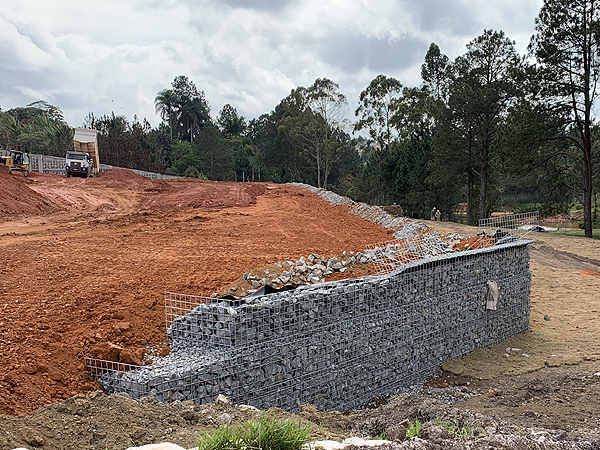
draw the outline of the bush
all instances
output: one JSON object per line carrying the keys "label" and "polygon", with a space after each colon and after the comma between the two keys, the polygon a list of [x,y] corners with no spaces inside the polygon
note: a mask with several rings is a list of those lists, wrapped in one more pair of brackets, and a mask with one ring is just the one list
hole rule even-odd
{"label": "bush", "polygon": [[263,415],[257,422],[244,422],[241,426],[237,425],[233,428],[227,425],[218,429],[211,436],[207,433],[200,437],[197,443],[198,450],[301,450],[304,445],[310,441],[310,426],[302,427],[300,423],[296,424],[288,421],[268,417]]}

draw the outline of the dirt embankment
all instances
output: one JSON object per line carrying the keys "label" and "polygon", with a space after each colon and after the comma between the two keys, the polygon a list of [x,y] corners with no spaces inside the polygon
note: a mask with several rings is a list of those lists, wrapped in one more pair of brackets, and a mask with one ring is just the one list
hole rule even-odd
{"label": "dirt embankment", "polygon": [[[17,215],[39,215],[50,214],[59,210],[59,206],[52,202],[46,197],[36,192],[27,185],[32,181],[27,179],[18,180],[16,175],[9,175],[7,166],[0,165],[0,184],[1,188],[0,199],[0,220],[8,219]],[[18,177],[23,177],[19,173]]]}
{"label": "dirt embankment", "polygon": [[[333,207],[314,194],[299,188],[265,183],[217,183],[194,180],[151,181],[127,171],[110,171],[95,179],[73,179],[36,173],[26,179],[0,172],[4,189],[0,190],[0,205],[12,205],[0,219],[0,414],[33,414],[27,417],[0,417],[0,448],[25,445],[47,448],[121,448],[164,439],[190,446],[200,425],[215,428],[222,413],[244,418],[232,409],[181,406],[170,407],[89,393],[99,388],[83,368],[83,356],[117,352],[122,360],[135,361],[150,344],[165,346],[163,291],[208,295],[256,268],[317,253],[329,258],[345,251],[363,251],[368,244],[389,240],[386,230],[347,213],[347,207]],[[534,331],[444,365],[446,370],[423,387],[424,401],[406,398],[356,423],[338,413],[305,412],[307,418],[329,430],[329,437],[345,437],[358,431],[364,434],[381,433],[393,413],[399,421],[425,416],[425,412],[476,411],[493,418],[496,429],[527,433],[526,427],[566,430],[569,438],[598,437],[600,410],[600,348],[596,340],[600,329],[600,276],[589,276],[600,273],[600,241],[539,234],[531,249],[533,278],[531,324]],[[478,230],[445,223],[432,223],[441,231],[473,236]],[[452,405],[427,410],[432,398]],[[398,411],[419,405],[403,418]],[[550,438],[560,432],[542,431]],[[31,199],[17,205],[14,198]]]}
{"label": "dirt embankment", "polygon": [[[143,179],[129,171],[110,171],[95,179],[72,179],[47,175],[36,178],[35,191],[50,201],[65,205],[63,210],[51,215],[21,217],[0,224],[0,251],[4,258],[0,270],[0,372],[0,413],[9,414],[29,413],[40,406],[99,388],[83,367],[83,356],[104,357],[117,355],[122,362],[136,363],[151,344],[166,347],[166,338],[163,297],[166,290],[208,296],[247,272],[274,262],[293,260],[318,252],[329,258],[345,250],[362,251],[368,243],[385,241],[389,236],[384,229],[345,212],[345,207],[332,207],[319,197],[300,188],[261,183],[218,183],[195,180],[154,181]],[[109,203],[112,208],[98,207]]]}

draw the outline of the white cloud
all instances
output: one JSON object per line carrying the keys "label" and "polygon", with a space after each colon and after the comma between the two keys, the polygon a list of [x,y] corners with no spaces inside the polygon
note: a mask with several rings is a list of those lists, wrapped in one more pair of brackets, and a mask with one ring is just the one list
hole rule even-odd
{"label": "white cloud", "polygon": [[398,78],[407,86],[419,83],[419,68],[430,42],[435,42],[452,58],[465,51],[464,45],[487,28],[503,29],[511,39],[516,40],[519,51],[524,52],[533,30],[534,19],[541,6],[542,0],[508,0],[501,2],[478,0],[382,0],[375,2],[364,0],[308,0],[294,1],[264,0],[120,0],[77,2],[73,0],[21,0],[0,3],[0,105],[6,109],[44,98],[60,107],[71,124],[78,126],[89,111],[99,115],[115,112],[131,119],[135,115],[148,118],[155,126],[160,119],[154,113],[154,96],[178,75],[185,74],[205,93],[215,116],[225,103],[230,103],[249,119],[268,112],[297,85],[309,85],[318,77],[328,77],[338,83],[353,105],[361,90],[380,72]]}

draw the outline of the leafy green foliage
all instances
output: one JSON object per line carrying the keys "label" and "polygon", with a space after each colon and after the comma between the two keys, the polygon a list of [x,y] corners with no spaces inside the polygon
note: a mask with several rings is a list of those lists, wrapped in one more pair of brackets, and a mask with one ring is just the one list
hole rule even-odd
{"label": "leafy green foliage", "polygon": [[165,89],[160,91],[155,98],[155,108],[157,113],[160,113],[162,119],[167,122],[171,133],[171,138],[175,138],[192,142],[204,125],[211,121],[210,114],[210,110],[203,91],[199,91],[193,82],[183,75],[175,77],[172,83],[172,89]]}
{"label": "leafy green foliage", "polygon": [[210,436],[207,432],[197,441],[198,450],[301,450],[303,446],[310,441],[310,427],[283,420],[277,419],[264,415],[257,421],[244,423],[240,426],[232,427],[226,425],[218,429]]}
{"label": "leafy green foliage", "polygon": [[339,85],[326,78],[319,78],[308,88],[300,87],[296,89],[283,101],[284,115],[277,124],[277,128],[286,134],[309,163],[316,165],[317,187],[327,188],[329,176],[335,164],[339,161],[341,151],[343,146],[339,138],[343,135],[341,127],[347,111],[347,99],[339,90]]}
{"label": "leafy green foliage", "polygon": [[236,109],[229,104],[226,104],[220,112],[217,122],[225,138],[230,138],[234,136],[239,136],[243,135],[247,128],[247,124],[245,119],[243,116],[239,116]]}
{"label": "leafy green foliage", "polygon": [[113,112],[112,116],[103,116],[97,119],[91,112],[86,119],[84,126],[98,130],[98,146],[101,163],[122,167],[161,172],[163,171],[166,163],[165,158],[166,149],[170,146],[171,141],[164,129],[154,130],[145,119],[141,122],[135,117],[132,124],[123,116],[116,116]]}
{"label": "leafy green foliage", "polygon": [[62,112],[59,108],[42,101],[29,104],[25,107],[17,107],[4,112],[0,111],[0,148],[21,150],[30,153],[45,154],[55,156],[63,156],[72,147],[74,130],[64,120]]}
{"label": "leafy green foliage", "polygon": [[479,191],[479,218],[488,217],[494,206],[490,196],[491,190],[490,179],[494,171],[503,142],[500,138],[502,129],[512,105],[516,104],[521,94],[515,80],[520,68],[521,60],[514,48],[514,42],[508,39],[502,31],[485,30],[483,34],[467,44],[467,54],[458,57],[448,68],[449,73],[448,98],[443,107],[436,110],[438,122],[445,132],[438,135],[438,145],[445,147],[454,147],[455,152],[439,152],[441,164],[459,165],[455,168],[466,177],[471,189],[477,175]]}
{"label": "leafy green foliage", "polygon": [[392,124],[392,120],[396,107],[396,103],[402,92],[403,85],[396,79],[382,75],[378,75],[360,95],[359,100],[359,105],[355,112],[355,116],[360,117],[358,121],[354,124],[354,131],[360,131],[368,128],[369,136],[378,143],[383,148],[388,148],[391,143],[396,139],[396,132]]}
{"label": "leafy green foliage", "polygon": [[449,63],[449,59],[446,55],[442,54],[438,45],[432,42],[425,56],[425,61],[421,68],[421,76],[427,89],[434,94],[435,98],[441,98],[446,76],[446,69]]}
{"label": "leafy green foliage", "polygon": [[541,98],[541,107],[549,110],[559,119],[554,131],[549,138],[565,141],[565,148],[576,148],[576,157],[562,148],[548,155],[548,160],[555,156],[567,156],[570,161],[570,167],[575,166],[574,177],[580,181],[579,187],[575,192],[584,208],[584,225],[586,237],[592,237],[592,200],[594,187],[593,178],[594,168],[592,164],[595,141],[592,131],[593,126],[592,109],[595,101],[598,97],[597,85],[600,78],[600,8],[595,0],[545,0],[536,22],[536,33],[532,38],[529,48],[530,54],[536,58],[539,81],[539,94]]}
{"label": "leafy green foliage", "polygon": [[406,436],[410,438],[418,436],[422,426],[422,422],[417,418],[414,422],[408,422]]}

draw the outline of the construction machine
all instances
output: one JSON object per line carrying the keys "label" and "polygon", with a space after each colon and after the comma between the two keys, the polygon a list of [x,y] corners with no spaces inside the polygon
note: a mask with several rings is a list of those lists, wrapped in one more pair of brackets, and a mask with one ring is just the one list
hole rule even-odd
{"label": "construction machine", "polygon": [[8,153],[8,156],[0,156],[0,164],[3,164],[9,167],[9,174],[13,172],[19,172],[25,177],[27,177],[29,173],[29,158],[28,153],[14,150],[10,150]]}
{"label": "construction machine", "polygon": [[76,128],[73,141],[74,145],[72,150],[66,153],[65,166],[66,175],[68,178],[72,176],[78,176],[86,178],[92,176],[97,176],[100,170],[100,165],[97,141],[97,131],[92,129],[86,129]]}

